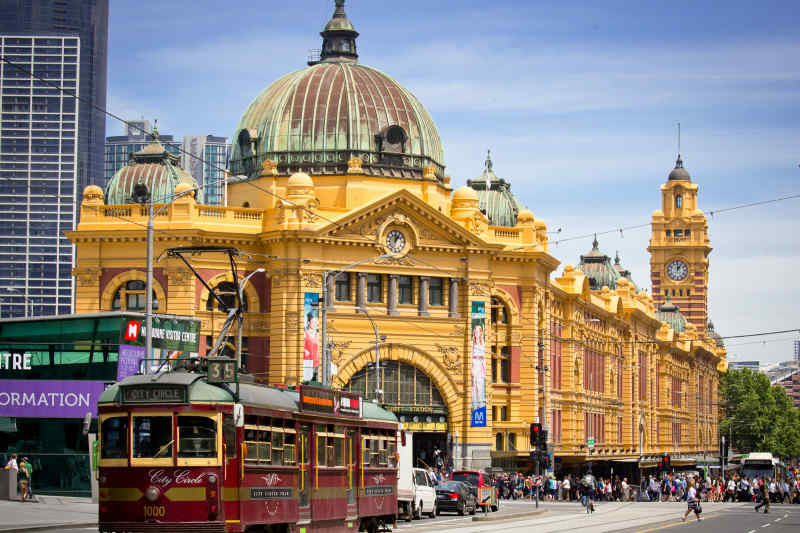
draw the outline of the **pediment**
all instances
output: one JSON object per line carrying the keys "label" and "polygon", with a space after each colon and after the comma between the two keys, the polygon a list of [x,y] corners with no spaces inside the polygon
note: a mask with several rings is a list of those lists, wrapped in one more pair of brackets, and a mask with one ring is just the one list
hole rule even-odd
{"label": "pediment", "polygon": [[413,230],[416,247],[452,247],[475,246],[494,248],[498,245],[487,243],[417,197],[407,191],[403,190],[391,194],[361,208],[318,230],[317,235],[353,242],[376,242],[382,229],[393,223],[407,226]]}

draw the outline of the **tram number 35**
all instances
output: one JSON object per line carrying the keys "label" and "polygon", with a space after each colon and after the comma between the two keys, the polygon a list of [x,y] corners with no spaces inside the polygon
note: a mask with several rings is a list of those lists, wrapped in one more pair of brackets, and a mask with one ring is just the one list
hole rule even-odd
{"label": "tram number 35", "polygon": [[159,506],[155,505],[146,505],[143,507],[144,517],[147,518],[161,518],[165,517],[166,509],[163,505]]}

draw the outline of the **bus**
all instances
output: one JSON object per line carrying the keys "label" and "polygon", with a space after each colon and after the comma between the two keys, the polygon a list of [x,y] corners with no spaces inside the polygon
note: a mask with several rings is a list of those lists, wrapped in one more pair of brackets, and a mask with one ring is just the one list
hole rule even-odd
{"label": "bus", "polygon": [[770,453],[766,452],[755,452],[741,456],[740,461],[742,475],[752,479],[757,477],[764,478],[781,479],[785,477],[786,471],[785,465],[777,458]]}
{"label": "bus", "polygon": [[155,374],[130,376],[108,388],[98,400],[99,452],[99,532],[243,532],[292,533],[376,531],[397,521],[397,419],[394,414],[351,393],[321,387],[301,386],[294,389],[243,382],[232,384],[212,382],[204,371],[171,370]]}

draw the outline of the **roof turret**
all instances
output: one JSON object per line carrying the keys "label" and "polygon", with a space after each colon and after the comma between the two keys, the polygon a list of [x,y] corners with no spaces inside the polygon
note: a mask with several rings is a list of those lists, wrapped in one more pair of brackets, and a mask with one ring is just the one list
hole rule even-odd
{"label": "roof turret", "polygon": [[518,213],[526,208],[510,191],[511,187],[510,183],[499,177],[493,172],[493,164],[489,150],[486,157],[484,170],[480,177],[467,181],[467,185],[475,190],[478,194],[480,210],[487,216],[492,226],[516,226]]}
{"label": "roof turret", "polygon": [[130,154],[127,164],[115,173],[107,185],[104,197],[106,205],[132,204],[133,187],[140,183],[146,185],[153,203],[165,203],[173,198],[175,187],[180,184],[186,184],[191,188],[197,189],[196,196],[198,203],[203,203],[203,192],[194,178],[179,165],[179,157],[167,151],[160,142],[156,123],[151,135],[152,141],[140,151]]}
{"label": "roof turret", "polygon": [[687,170],[685,170],[683,166],[683,162],[679,152],[676,162],[675,167],[670,173],[667,180],[674,181],[678,180],[687,181],[691,181],[691,177]]}
{"label": "roof turret", "polygon": [[[345,0],[336,0],[336,7],[332,18],[326,25],[324,31],[319,34],[323,37],[323,43],[321,52],[320,61],[357,61],[358,55],[356,49],[356,39],[359,35],[347,17],[344,8]],[[315,64],[312,60],[309,64]]]}
{"label": "roof turret", "polygon": [[681,333],[685,330],[687,322],[684,316],[677,305],[673,303],[667,294],[667,300],[659,306],[655,313],[655,318],[660,321],[665,322],[677,333]]}
{"label": "roof turret", "polygon": [[618,280],[623,277],[615,268],[611,262],[611,258],[599,250],[599,245],[595,234],[592,250],[588,253],[580,256],[580,261],[577,268],[583,272],[589,280],[591,290],[600,290],[604,285],[612,289],[616,289]]}

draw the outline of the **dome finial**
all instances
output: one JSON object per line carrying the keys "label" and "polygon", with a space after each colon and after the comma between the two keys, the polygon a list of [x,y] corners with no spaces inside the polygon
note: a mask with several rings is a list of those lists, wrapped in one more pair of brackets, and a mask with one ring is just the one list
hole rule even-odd
{"label": "dome finial", "polygon": [[158,119],[154,119],[154,121],[153,130],[151,134],[152,140],[156,142],[160,140],[158,129]]}
{"label": "dome finial", "polygon": [[492,170],[491,150],[487,148],[487,157],[485,163],[485,169],[487,172],[491,172]]}
{"label": "dome finial", "polygon": [[337,61],[355,61],[358,57],[356,50],[356,39],[359,34],[355,30],[352,24],[347,17],[344,8],[345,0],[336,0],[334,13],[331,19],[326,25],[321,35],[323,38],[323,43],[320,57],[320,61],[332,60]]}
{"label": "dome finial", "polygon": [[619,265],[621,264],[620,260],[619,251],[617,250],[615,254],[615,265]]}
{"label": "dome finial", "polygon": [[595,232],[593,242],[593,246],[592,250],[595,251],[599,251],[599,244],[598,242],[596,233]]}

